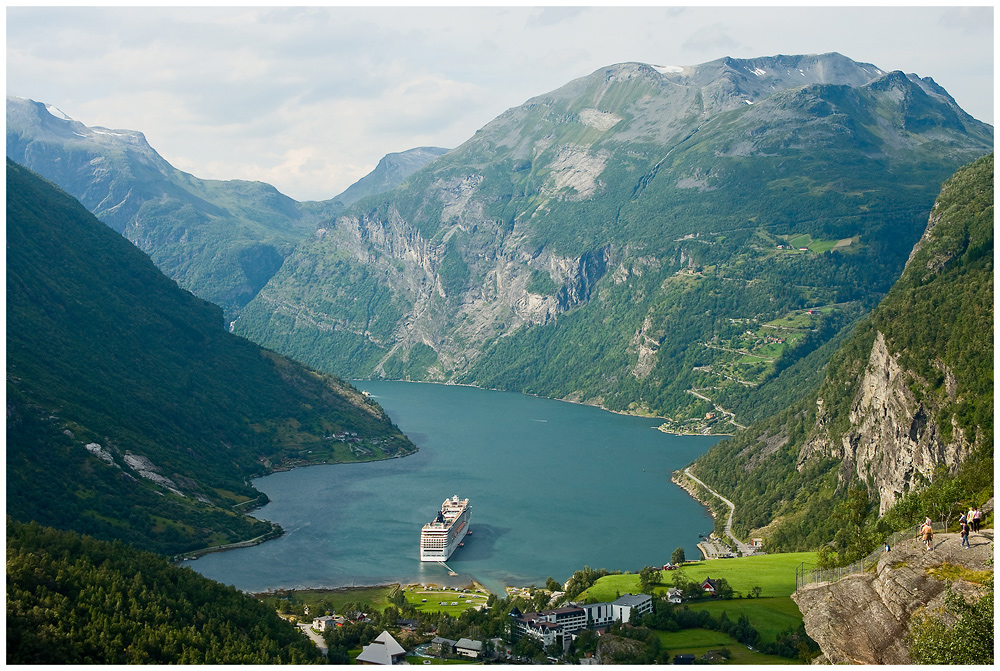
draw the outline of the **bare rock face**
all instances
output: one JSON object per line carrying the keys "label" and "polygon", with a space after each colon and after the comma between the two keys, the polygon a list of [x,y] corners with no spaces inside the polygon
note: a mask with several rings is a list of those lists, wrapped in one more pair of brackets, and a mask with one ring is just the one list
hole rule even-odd
{"label": "bare rock face", "polygon": [[880,499],[880,514],[884,514],[915,481],[916,473],[930,481],[936,464],[958,465],[967,457],[971,446],[967,444],[960,429],[954,425],[951,440],[945,442],[933,418],[934,410],[915,400],[907,386],[911,375],[901,368],[896,358],[888,350],[880,332],[874,344],[859,396],[852,408],[850,418],[855,430],[844,439],[844,456],[854,463],[858,477],[863,478],[870,473],[877,487]]}
{"label": "bare rock face", "polygon": [[[987,563],[993,556],[993,529],[970,535],[970,549],[962,549],[959,535],[955,533],[937,534],[931,551],[925,550],[922,542],[914,539],[899,543],[879,560],[874,571],[849,576],[837,581],[807,585],[791,595],[803,614],[806,631],[821,647],[823,654],[819,661],[834,664],[914,664],[906,646],[906,635],[913,617],[923,610],[933,610],[943,606],[947,583],[935,573],[944,564],[951,564],[975,571],[993,571]],[[978,596],[984,588],[976,583],[956,579],[950,587],[968,598]]]}
{"label": "bare rock face", "polygon": [[[801,469],[812,455],[819,453],[835,457],[844,463],[843,477],[853,475],[862,480],[872,482],[879,499],[880,515],[888,511],[906,491],[933,479],[935,467],[940,463],[956,468],[969,454],[973,447],[957,424],[951,425],[951,439],[945,440],[934,418],[937,408],[926,405],[929,401],[918,401],[909,387],[913,383],[924,384],[909,371],[901,366],[897,357],[890,352],[882,333],[877,333],[857,395],[850,409],[850,429],[838,444],[831,444],[823,431],[803,446],[798,463]],[[945,388],[953,395],[955,386],[954,377],[949,370],[945,370]],[[819,424],[824,423],[822,399],[819,399]]]}

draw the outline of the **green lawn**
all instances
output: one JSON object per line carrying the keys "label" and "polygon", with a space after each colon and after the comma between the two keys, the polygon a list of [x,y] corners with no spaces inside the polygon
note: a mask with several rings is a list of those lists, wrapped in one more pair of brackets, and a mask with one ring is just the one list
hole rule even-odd
{"label": "green lawn", "polygon": [[698,658],[711,650],[727,648],[732,654],[729,664],[797,664],[801,661],[765,654],[747,649],[745,645],[739,643],[729,636],[723,633],[704,629],[688,629],[676,632],[657,632],[663,650],[669,650],[671,655],[686,654],[693,654]]}
{"label": "green lawn", "polygon": [[[464,592],[460,590],[446,589],[425,589],[420,586],[409,586],[404,591],[407,601],[421,612],[441,612],[451,616],[456,616],[469,608],[486,603],[488,596],[485,592],[475,592],[471,590]],[[447,602],[445,606],[440,605],[441,602]]]}
{"label": "green lawn", "polygon": [[[707,578],[725,578],[733,589],[747,595],[753,587],[760,586],[762,597],[788,597],[795,591],[795,569],[801,564],[814,565],[816,561],[816,552],[800,552],[687,562],[678,570],[688,581],[699,582]],[[591,597],[595,602],[612,601],[620,594],[639,592],[639,574],[622,574],[602,577],[590,588],[576,598],[581,601]],[[672,584],[675,571],[662,571],[660,584],[655,589],[656,593],[663,594]]]}
{"label": "green lawn", "polygon": [[736,621],[742,614],[746,614],[751,624],[760,634],[763,640],[774,642],[780,632],[799,626],[803,618],[795,602],[789,597],[773,597],[754,599],[740,599],[694,603],[689,606],[692,611],[707,611],[714,617],[719,617],[723,611],[731,621]]}

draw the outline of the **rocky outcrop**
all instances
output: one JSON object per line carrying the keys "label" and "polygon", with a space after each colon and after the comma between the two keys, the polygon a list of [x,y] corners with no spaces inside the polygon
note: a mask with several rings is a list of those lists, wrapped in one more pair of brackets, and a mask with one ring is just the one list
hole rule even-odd
{"label": "rocky outcrop", "polygon": [[[937,408],[933,406],[930,394],[919,401],[913,391],[912,386],[927,386],[923,381],[900,365],[899,357],[891,353],[882,334],[877,332],[856,396],[849,413],[850,429],[837,445],[828,443],[828,433],[822,432],[803,446],[798,463],[801,470],[814,454],[823,453],[843,461],[842,477],[853,476],[873,484],[872,492],[878,497],[881,515],[891,508],[904,493],[933,479],[935,467],[941,463],[953,469],[968,456],[973,447],[956,424],[952,424],[949,438],[945,439],[935,419]],[[955,377],[945,368],[944,373],[946,394],[954,401]],[[824,421],[821,397],[818,418],[820,426]]]}
{"label": "rocky outcrop", "polygon": [[992,572],[993,530],[970,535],[970,549],[963,549],[957,533],[936,534],[932,551],[926,551],[922,542],[915,540],[902,541],[880,558],[874,570],[846,577],[834,582],[811,584],[797,590],[792,596],[803,615],[806,631],[821,647],[823,655],[818,662],[837,664],[914,664],[907,649],[907,633],[916,616],[942,608],[948,587],[970,599],[977,596],[985,589],[980,582],[960,579],[943,580],[941,567],[960,567],[965,570],[949,570],[948,574],[982,579],[984,571]]}

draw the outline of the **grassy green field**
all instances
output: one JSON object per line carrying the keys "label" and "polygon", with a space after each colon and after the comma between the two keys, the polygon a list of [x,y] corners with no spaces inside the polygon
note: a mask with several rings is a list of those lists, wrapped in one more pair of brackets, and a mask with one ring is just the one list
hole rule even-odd
{"label": "grassy green field", "polygon": [[[801,564],[814,565],[816,561],[816,552],[800,552],[686,562],[678,571],[690,582],[699,582],[707,578],[725,578],[733,589],[746,595],[756,586],[760,586],[762,597],[788,597],[795,591],[795,569]],[[639,592],[639,574],[624,574],[607,576],[600,579],[590,588],[579,595],[576,600],[593,599],[598,602],[614,600],[620,594]],[[672,586],[675,571],[662,571],[661,582],[654,590],[660,595]]]}
{"label": "grassy green field", "polygon": [[757,651],[747,649],[745,645],[739,643],[725,633],[702,629],[688,629],[676,632],[657,632],[663,650],[669,650],[671,655],[692,654],[699,658],[709,651],[726,648],[732,653],[729,664],[799,664],[799,661],[761,653]]}
{"label": "grassy green field", "polygon": [[[405,599],[419,611],[424,612],[442,612],[451,616],[456,616],[471,607],[485,604],[488,597],[488,592],[469,590],[465,592],[460,590],[436,588],[432,589],[423,587],[419,585],[411,585],[404,589]],[[448,605],[442,606],[440,602],[444,602]]]}
{"label": "grassy green field", "polygon": [[773,642],[781,632],[798,626],[802,621],[802,616],[795,602],[789,597],[772,597],[768,598],[724,600],[689,604],[692,611],[708,611],[714,618],[725,612],[731,621],[736,621],[743,613],[747,616],[751,624],[760,634],[763,640]]}

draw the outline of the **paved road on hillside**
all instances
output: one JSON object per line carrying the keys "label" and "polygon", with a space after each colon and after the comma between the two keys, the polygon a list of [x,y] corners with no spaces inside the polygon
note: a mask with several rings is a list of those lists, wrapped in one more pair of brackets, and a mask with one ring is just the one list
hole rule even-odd
{"label": "paved road on hillside", "polygon": [[328,655],[328,647],[322,636],[316,632],[312,630],[311,625],[306,623],[299,623],[298,626],[302,632],[314,642],[320,650],[323,655]]}
{"label": "paved road on hillside", "polygon": [[725,532],[735,544],[738,549],[745,555],[753,554],[753,549],[748,546],[735,537],[731,531],[732,520],[735,509],[735,505],[730,501],[715,491],[706,484],[691,473],[690,468],[685,468],[685,474],[704,487],[712,494],[723,501],[730,509],[730,513],[725,525]]}

